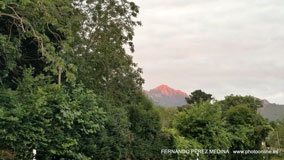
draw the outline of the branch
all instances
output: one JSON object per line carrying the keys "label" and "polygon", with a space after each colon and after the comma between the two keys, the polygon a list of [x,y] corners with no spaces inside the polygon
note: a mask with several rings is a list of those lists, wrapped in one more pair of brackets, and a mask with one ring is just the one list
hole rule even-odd
{"label": "branch", "polygon": [[14,14],[0,13],[0,17],[3,16],[11,17],[12,18],[20,21],[20,25],[24,33],[25,31],[26,33],[25,25],[23,24],[27,24],[31,30],[34,37],[38,40],[42,53],[43,55],[45,51],[44,48],[42,37],[41,37],[37,35],[35,30],[30,22],[26,20],[19,16],[19,15],[15,10],[13,7],[7,6],[9,8],[14,12]]}

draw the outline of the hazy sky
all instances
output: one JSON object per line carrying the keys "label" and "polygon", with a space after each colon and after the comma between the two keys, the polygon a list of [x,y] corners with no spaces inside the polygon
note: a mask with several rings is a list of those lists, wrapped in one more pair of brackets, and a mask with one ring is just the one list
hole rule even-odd
{"label": "hazy sky", "polygon": [[143,76],[146,81],[144,88],[149,89],[155,87],[160,84],[167,84],[177,89],[181,89],[189,93],[197,89],[201,89],[214,95],[216,99],[221,99],[226,95],[232,94],[251,95],[268,100],[275,103],[280,103],[284,104],[284,0],[134,0],[140,7],[140,14],[138,19],[142,21],[143,26],[136,29],[135,44],[136,51],[133,55],[135,60],[144,71]]}

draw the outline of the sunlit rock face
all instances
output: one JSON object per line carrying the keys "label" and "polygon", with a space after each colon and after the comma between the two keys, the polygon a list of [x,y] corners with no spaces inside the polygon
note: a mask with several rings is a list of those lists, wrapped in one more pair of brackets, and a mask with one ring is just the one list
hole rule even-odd
{"label": "sunlit rock face", "polygon": [[144,91],[148,96],[156,105],[168,107],[175,106],[181,106],[186,104],[185,97],[187,97],[187,94],[184,92],[183,91],[174,89],[164,84],[162,84],[155,88],[148,91]]}

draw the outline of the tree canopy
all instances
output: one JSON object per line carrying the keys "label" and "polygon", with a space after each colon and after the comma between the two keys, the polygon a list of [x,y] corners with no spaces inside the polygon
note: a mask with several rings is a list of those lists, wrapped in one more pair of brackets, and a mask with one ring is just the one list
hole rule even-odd
{"label": "tree canopy", "polygon": [[162,131],[160,118],[153,105],[144,95],[142,91],[142,85],[144,81],[141,77],[142,70],[135,64],[126,50],[134,51],[133,39],[135,26],[140,26],[141,22],[135,20],[140,8],[133,2],[126,0],[100,0],[96,1],[72,0],[53,1],[45,0],[5,0],[0,2],[0,86],[0,157],[5,153],[14,159],[32,159],[32,149],[38,150],[37,159],[143,159],[152,159],[160,156],[159,149],[169,145],[166,134]]}
{"label": "tree canopy", "polygon": [[192,92],[189,96],[190,97],[186,97],[186,100],[188,104],[200,103],[201,102],[206,101],[210,101],[214,99],[211,94],[206,93],[201,90],[196,90]]}

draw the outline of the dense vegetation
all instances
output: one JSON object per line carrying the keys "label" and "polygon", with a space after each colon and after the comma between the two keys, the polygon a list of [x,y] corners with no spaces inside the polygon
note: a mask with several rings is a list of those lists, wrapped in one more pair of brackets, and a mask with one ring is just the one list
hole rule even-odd
{"label": "dense vegetation", "polygon": [[[212,101],[212,95],[197,91],[188,98],[189,105],[180,110],[155,108],[143,93],[142,86],[141,69],[132,61],[132,57],[125,52],[128,46],[130,51],[134,51],[133,39],[135,26],[142,24],[135,20],[140,9],[134,3],[127,0],[62,0],[58,1],[46,0],[0,0],[0,159],[33,159],[32,149],[37,149],[36,159],[61,159],[168,159],[187,159],[197,155],[171,155],[161,154],[161,149],[188,149],[215,148],[232,150],[237,149],[260,149],[262,141],[269,136],[271,145],[275,144],[275,130],[282,132],[283,123],[277,123],[272,127],[255,111],[260,105],[258,100],[252,97],[229,96],[223,101]],[[220,159],[239,159],[238,155],[200,155],[201,158]],[[247,155],[241,158],[252,159],[258,159],[258,156]]]}
{"label": "dense vegetation", "polygon": [[1,157],[16,159],[31,159],[33,149],[37,149],[37,159],[131,159],[158,158],[160,148],[171,144],[167,136],[161,130],[160,120],[157,112],[143,94],[141,87],[143,80],[140,75],[141,71],[132,60],[132,57],[126,54],[125,45],[129,46],[131,51],[135,51],[132,42],[135,26],[141,23],[133,20],[138,15],[138,7],[132,2],[125,0],[74,1],[70,0],[53,1],[45,0],[5,0],[0,2],[0,81],[1,85],[0,92],[0,143]]}
{"label": "dense vegetation", "polygon": [[[239,96],[231,95],[220,101],[214,100],[211,94],[208,94],[200,90],[195,90],[187,99],[188,105],[183,106],[175,109],[171,108],[160,108],[160,111],[163,128],[174,137],[175,149],[199,149],[190,154],[177,154],[176,158],[183,159],[194,159],[198,158],[205,159],[227,159],[236,160],[243,159],[247,160],[270,159],[283,159],[283,154],[281,151],[281,147],[283,150],[283,142],[284,128],[283,121],[275,122],[270,123],[257,112],[257,108],[263,106],[260,100],[251,96]],[[270,150],[279,151],[275,154],[233,154],[234,151],[249,151],[257,150],[259,151]],[[200,152],[204,149],[214,150],[220,153],[204,154]]]}

